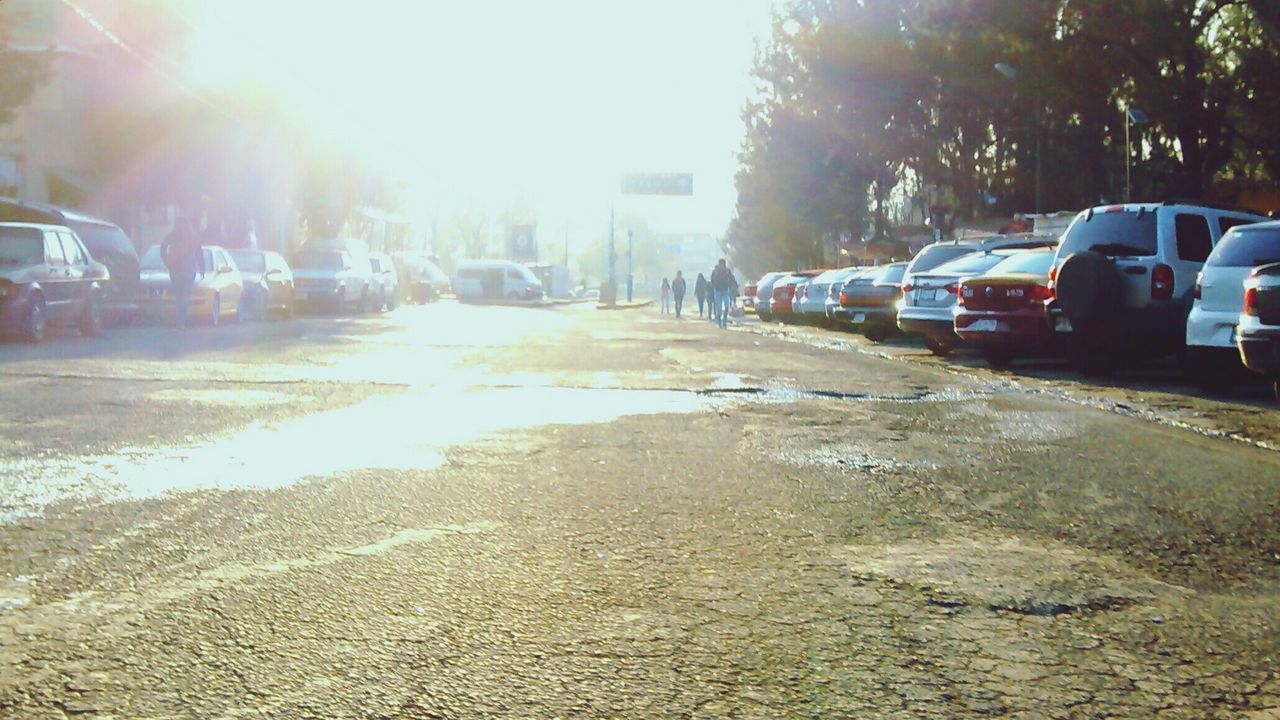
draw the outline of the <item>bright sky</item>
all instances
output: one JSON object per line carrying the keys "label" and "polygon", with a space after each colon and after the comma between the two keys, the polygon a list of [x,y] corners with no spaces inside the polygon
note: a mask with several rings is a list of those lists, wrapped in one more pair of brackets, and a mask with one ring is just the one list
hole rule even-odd
{"label": "bright sky", "polygon": [[694,199],[618,199],[618,211],[643,212],[653,225],[665,231],[723,233],[733,210],[735,158],[744,131],[739,112],[754,88],[749,74],[757,41],[768,37],[772,0],[491,0],[487,2],[399,0],[365,0],[359,3],[323,3],[312,0],[209,0],[200,18],[192,71],[196,81],[215,85],[253,75],[276,86],[321,129],[395,171],[409,182],[418,211],[478,202],[498,210],[514,200],[535,209],[542,228],[559,234],[566,223],[592,231],[607,224],[610,194],[625,171],[692,172],[696,176]]}

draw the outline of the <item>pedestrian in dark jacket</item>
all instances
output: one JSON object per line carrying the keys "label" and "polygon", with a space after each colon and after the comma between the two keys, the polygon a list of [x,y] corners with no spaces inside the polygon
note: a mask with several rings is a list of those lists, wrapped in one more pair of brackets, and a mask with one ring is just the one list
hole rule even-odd
{"label": "pedestrian in dark jacket", "polygon": [[708,283],[703,273],[699,273],[696,279],[695,286],[695,295],[698,305],[699,317],[703,317],[704,305],[706,301],[708,292]]}
{"label": "pedestrian in dark jacket", "polygon": [[686,280],[683,278],[682,271],[677,271],[676,277],[672,283],[672,291],[674,302],[675,315],[678,320],[681,316],[682,306],[687,287]]}
{"label": "pedestrian in dark jacket", "polygon": [[181,327],[187,324],[192,296],[197,275],[203,276],[206,271],[200,239],[189,219],[180,216],[172,230],[161,245],[161,256],[169,273],[171,285],[177,304],[177,324]]}
{"label": "pedestrian in dark jacket", "polygon": [[730,302],[730,293],[732,284],[736,282],[727,266],[726,259],[721,259],[713,271],[710,280],[711,290],[714,296],[713,303],[714,316],[718,326],[722,329],[727,327]]}

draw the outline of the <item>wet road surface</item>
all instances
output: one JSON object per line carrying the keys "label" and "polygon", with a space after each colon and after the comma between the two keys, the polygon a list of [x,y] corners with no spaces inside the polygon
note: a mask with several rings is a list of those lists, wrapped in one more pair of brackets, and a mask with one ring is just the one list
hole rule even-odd
{"label": "wet road surface", "polygon": [[673,322],[650,310],[602,314],[585,305],[545,309],[460,306],[446,303],[369,317],[192,329],[132,328],[89,340],[63,336],[41,347],[0,346],[0,717],[940,717],[1278,717],[1280,633],[1280,456],[1271,448],[1275,411],[1258,400],[1188,400],[1175,389],[1090,385],[1037,370],[1009,374],[963,370],[823,332],[749,326],[722,333],[702,321]]}

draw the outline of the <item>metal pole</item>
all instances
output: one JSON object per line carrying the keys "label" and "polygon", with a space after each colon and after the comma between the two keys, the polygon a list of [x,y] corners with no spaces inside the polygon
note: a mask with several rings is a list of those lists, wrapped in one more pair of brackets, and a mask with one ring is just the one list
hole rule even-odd
{"label": "metal pole", "polygon": [[1035,132],[1035,213],[1040,214],[1042,210],[1042,102],[1041,89],[1037,83],[1036,93]]}
{"label": "metal pole", "polygon": [[1124,150],[1126,159],[1126,184],[1125,203],[1131,202],[1131,155],[1130,132],[1130,115],[1126,107],[1125,116],[1125,146]]}
{"label": "metal pole", "polygon": [[613,205],[611,204],[610,224],[609,233],[609,283],[614,288],[616,293],[616,259],[615,236],[615,214]]}
{"label": "metal pole", "polygon": [[633,302],[633,284],[634,280],[633,275],[633,231],[628,230],[628,262],[627,295],[627,302]]}

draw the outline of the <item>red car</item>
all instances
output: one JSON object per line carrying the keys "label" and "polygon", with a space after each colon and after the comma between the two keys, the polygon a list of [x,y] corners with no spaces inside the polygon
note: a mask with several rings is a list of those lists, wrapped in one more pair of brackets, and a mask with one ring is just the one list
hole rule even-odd
{"label": "red car", "polygon": [[1038,354],[1049,348],[1053,340],[1053,333],[1048,320],[1048,304],[1053,298],[1048,275],[1055,256],[1053,249],[1020,252],[1010,256],[983,275],[961,281],[954,316],[954,331],[964,343],[980,344],[983,356],[993,367],[1006,365],[1019,355]]}
{"label": "red car", "polygon": [[810,270],[793,273],[783,277],[774,284],[771,296],[769,312],[771,319],[789,323],[793,318],[793,303],[797,290],[811,281],[815,277],[825,271],[822,270]]}
{"label": "red car", "polygon": [[757,285],[754,281],[745,285],[744,290],[744,294],[742,299],[744,312],[755,312],[756,297],[757,291]]}

